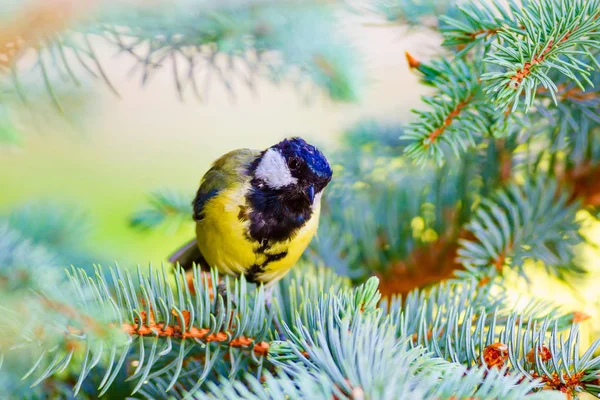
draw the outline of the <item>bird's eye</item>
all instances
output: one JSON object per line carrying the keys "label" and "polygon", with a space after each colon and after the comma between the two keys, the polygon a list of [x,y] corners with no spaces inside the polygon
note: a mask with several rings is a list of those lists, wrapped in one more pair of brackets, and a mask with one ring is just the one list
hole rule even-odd
{"label": "bird's eye", "polygon": [[300,161],[297,157],[293,157],[288,160],[288,166],[290,169],[291,170],[296,170],[300,165]]}

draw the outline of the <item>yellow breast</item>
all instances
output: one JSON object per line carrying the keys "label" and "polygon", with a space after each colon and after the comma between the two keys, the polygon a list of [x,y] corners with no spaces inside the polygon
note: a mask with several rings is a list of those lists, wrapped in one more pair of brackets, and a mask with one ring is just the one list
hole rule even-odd
{"label": "yellow breast", "polygon": [[288,240],[274,243],[265,250],[261,250],[261,244],[247,235],[250,222],[243,217],[246,204],[245,194],[248,188],[245,183],[223,191],[211,199],[204,207],[204,218],[197,222],[196,230],[198,243],[201,252],[208,264],[218,269],[220,273],[237,276],[242,274],[246,275],[251,271],[255,272],[255,281],[272,284],[283,277],[298,260],[312,239],[317,230],[320,211],[320,199],[316,199],[311,218]]}

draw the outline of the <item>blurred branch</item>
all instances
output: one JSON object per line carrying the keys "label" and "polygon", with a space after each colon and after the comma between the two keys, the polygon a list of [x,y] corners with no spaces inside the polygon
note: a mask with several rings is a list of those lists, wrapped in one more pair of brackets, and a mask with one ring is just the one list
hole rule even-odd
{"label": "blurred branch", "polygon": [[[370,14],[383,19],[389,23],[397,26],[402,25],[407,25],[417,27],[425,27],[437,30],[440,28],[440,20],[439,16],[448,14],[452,15],[455,14],[458,7],[455,0],[345,0],[349,8],[358,14],[363,15]],[[382,22],[378,24],[372,23],[368,26],[382,26]]]}
{"label": "blurred branch", "polygon": [[42,83],[58,109],[62,109],[60,100],[56,94],[56,79],[79,86],[81,73],[103,81],[116,95],[117,91],[104,70],[99,55],[94,48],[97,39],[106,42],[134,59],[136,67],[141,69],[142,85],[147,84],[156,71],[165,70],[170,72],[179,97],[183,100],[185,91],[191,90],[198,99],[205,98],[212,82],[220,82],[232,96],[236,80],[254,91],[257,79],[263,79],[276,83],[286,80],[301,90],[307,86],[316,86],[323,89],[334,101],[355,101],[360,93],[362,76],[352,48],[337,36],[333,5],[322,1],[301,2],[290,0],[280,2],[253,0],[238,0],[220,4],[197,3],[180,0],[174,4],[159,2],[150,6],[133,2],[95,2],[91,0],[71,4],[69,0],[56,0],[58,4],[33,3],[31,11],[27,8],[14,21],[24,20],[0,33],[5,72],[11,71],[10,77],[20,97],[26,102],[28,96],[19,81],[28,65],[37,69]]}
{"label": "blurred branch", "polygon": [[192,207],[191,200],[194,196],[185,196],[184,194],[166,190],[157,190],[148,195],[148,204],[142,208],[134,212],[129,221],[131,227],[138,230],[148,230],[155,229],[162,225],[167,225],[175,230],[179,229],[185,222],[192,222]]}
{"label": "blurred branch", "polygon": [[[26,203],[13,209],[5,215],[0,215],[0,223],[6,224],[7,228],[19,235],[26,242],[51,254],[44,260],[43,265],[50,265],[63,268],[73,264],[90,271],[93,264],[105,261],[105,256],[91,250],[87,242],[92,230],[91,222],[87,213],[73,205],[68,205],[47,201],[38,201]],[[25,265],[34,266],[41,263],[41,259],[23,262]],[[6,254],[15,254],[6,250]]]}
{"label": "blurred branch", "polygon": [[600,183],[598,180],[598,176],[600,176],[600,165],[592,165],[588,162],[566,171],[564,178],[564,184],[572,190],[572,200],[581,199],[585,205],[595,207],[600,207]]}
{"label": "blurred branch", "polygon": [[5,73],[12,68],[19,58],[30,48],[38,49],[43,42],[57,33],[63,30],[74,21],[89,11],[92,7],[101,2],[98,0],[33,0],[26,3],[17,15],[11,15],[9,21],[4,20],[0,30],[0,71]]}

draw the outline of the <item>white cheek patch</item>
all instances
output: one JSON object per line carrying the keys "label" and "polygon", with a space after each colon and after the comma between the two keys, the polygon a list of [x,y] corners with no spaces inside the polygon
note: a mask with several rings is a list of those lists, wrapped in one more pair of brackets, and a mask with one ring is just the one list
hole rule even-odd
{"label": "white cheek patch", "polygon": [[268,186],[275,189],[283,187],[288,185],[297,183],[297,179],[292,176],[285,160],[281,154],[274,149],[268,149],[265,153],[256,169],[255,174],[256,178],[263,180]]}
{"label": "white cheek patch", "polygon": [[312,207],[313,211],[314,210],[320,207],[320,204],[323,193],[323,191],[319,192],[320,193],[315,194],[314,201]]}

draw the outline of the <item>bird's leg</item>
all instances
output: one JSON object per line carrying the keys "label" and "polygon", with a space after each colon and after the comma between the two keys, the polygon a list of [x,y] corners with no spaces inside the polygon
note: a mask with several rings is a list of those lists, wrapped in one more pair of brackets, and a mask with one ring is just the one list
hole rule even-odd
{"label": "bird's leg", "polygon": [[227,289],[226,285],[224,281],[220,281],[217,287],[217,293],[221,295],[225,302],[227,299]]}
{"label": "bird's leg", "polygon": [[284,333],[281,325],[279,321],[277,313],[273,309],[272,302],[274,285],[271,285],[265,289],[265,301],[267,309],[272,316],[274,325],[280,340],[286,340],[286,337]]}
{"label": "bird's leg", "polygon": [[[223,300],[223,303],[226,304],[228,300],[227,295],[228,297],[227,288],[225,283],[222,279],[218,284],[217,289],[217,294],[220,295]],[[215,298],[215,315],[218,315],[220,310],[220,304],[216,295]],[[235,302],[233,302],[233,306],[236,307]]]}

